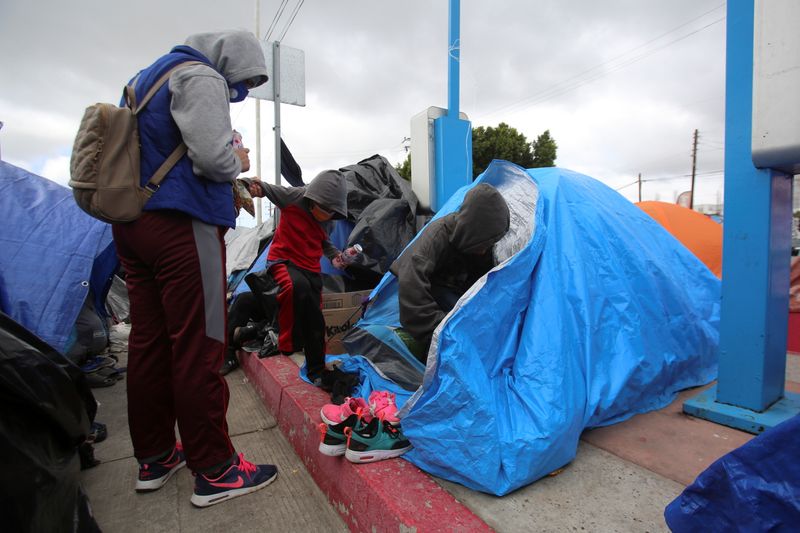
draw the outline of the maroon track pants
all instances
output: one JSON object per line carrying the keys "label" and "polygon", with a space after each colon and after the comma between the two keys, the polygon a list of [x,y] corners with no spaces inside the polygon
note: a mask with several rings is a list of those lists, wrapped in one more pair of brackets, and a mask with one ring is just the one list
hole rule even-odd
{"label": "maroon track pants", "polygon": [[226,346],[225,262],[224,229],[203,223],[185,214],[172,211],[146,212],[133,223],[113,225],[113,233],[118,255],[126,273],[126,282],[130,300],[131,326],[127,375],[128,416],[135,457],[140,460],[157,456],[172,449],[175,443],[175,426],[177,422],[189,466],[194,471],[205,471],[223,464],[233,456],[234,449],[227,432],[226,415],[229,393],[225,379],[218,374]]}

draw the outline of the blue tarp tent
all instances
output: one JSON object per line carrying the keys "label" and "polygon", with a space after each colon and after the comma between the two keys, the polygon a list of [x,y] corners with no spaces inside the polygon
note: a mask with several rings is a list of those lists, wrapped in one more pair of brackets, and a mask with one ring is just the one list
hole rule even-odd
{"label": "blue tarp tent", "polygon": [[[507,162],[495,161],[477,181],[493,185],[505,196],[513,217],[511,231],[494,247],[498,266],[476,283],[445,318],[435,332],[425,368],[415,360],[393,333],[399,325],[396,279],[388,273],[372,294],[372,305],[345,342],[351,354],[362,354],[369,362],[369,371],[394,382],[399,402],[415,391],[402,410],[402,427],[415,447],[404,456],[423,470],[474,489],[501,495],[535,481],[574,459],[580,435],[585,428],[608,425],[669,404],[679,390],[711,382],[716,374],[720,296],[720,282],[697,258],[650,217],[613,190],[589,177],[559,168],[525,170]],[[468,187],[455,194],[436,216],[453,212],[460,204]]]}
{"label": "blue tarp tent", "polygon": [[800,414],[762,433],[762,434],[716,461],[707,469],[677,498],[666,507],[664,516],[668,526],[674,533],[715,532],[786,532],[797,531],[800,527],[800,449],[798,439],[800,432]]}
{"label": "blue tarp tent", "polygon": [[92,218],[77,207],[70,190],[51,181],[4,162],[0,161],[0,277],[0,309],[59,351],[63,353],[79,312],[91,286],[95,298],[95,309],[103,310],[105,296],[118,263],[112,241],[111,226]]}

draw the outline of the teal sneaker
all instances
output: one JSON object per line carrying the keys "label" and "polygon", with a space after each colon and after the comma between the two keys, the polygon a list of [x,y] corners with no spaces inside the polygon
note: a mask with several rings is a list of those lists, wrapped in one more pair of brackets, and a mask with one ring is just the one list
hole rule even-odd
{"label": "teal sneaker", "polygon": [[320,453],[329,456],[340,456],[345,455],[346,447],[347,435],[360,421],[363,417],[365,423],[373,419],[367,410],[359,407],[353,412],[338,424],[331,424],[323,412],[321,416],[323,422],[319,424],[318,428],[320,432],[320,442],[319,449]]}
{"label": "teal sneaker", "polygon": [[405,438],[400,427],[376,417],[368,423],[357,423],[354,428],[343,431],[347,437],[347,442],[345,454],[346,459],[354,463],[367,463],[397,457],[409,450],[412,446],[409,440]]}
{"label": "teal sneaker", "polygon": [[346,450],[346,437],[344,431],[353,427],[357,421],[357,415],[353,414],[340,424],[330,425],[323,422],[319,424],[320,437],[319,452],[324,455],[336,457],[344,455]]}

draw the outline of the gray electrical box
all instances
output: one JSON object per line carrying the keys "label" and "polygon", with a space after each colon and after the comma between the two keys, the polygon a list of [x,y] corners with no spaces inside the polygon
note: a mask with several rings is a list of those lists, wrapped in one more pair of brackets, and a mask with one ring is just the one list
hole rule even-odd
{"label": "gray electrical box", "polygon": [[[434,120],[447,114],[447,109],[431,106],[411,118],[411,181],[412,189],[423,207],[428,208],[432,206],[436,189],[435,178],[435,172]],[[468,119],[466,113],[460,112],[458,117],[464,120]]]}
{"label": "gray electrical box", "polygon": [[800,0],[756,0],[754,18],[752,157],[754,165],[759,168],[773,168],[793,174],[800,173],[800,27]]}

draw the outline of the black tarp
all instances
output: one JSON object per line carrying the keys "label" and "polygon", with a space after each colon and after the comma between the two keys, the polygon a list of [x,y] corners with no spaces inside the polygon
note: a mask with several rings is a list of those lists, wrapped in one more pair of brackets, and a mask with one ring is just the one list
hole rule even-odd
{"label": "black tarp", "polygon": [[347,245],[360,244],[364,252],[364,259],[358,262],[361,267],[370,270],[379,277],[386,273],[391,264],[421,228],[430,220],[432,213],[421,208],[417,198],[409,182],[403,179],[392,165],[381,155],[374,155],[355,164],[341,169],[346,179],[348,191],[347,198],[348,220],[355,225],[348,238]]}
{"label": "black tarp", "polygon": [[4,531],[99,531],[79,482],[80,462],[78,447],[85,441],[96,413],[97,405],[81,371],[51,347],[6,315],[0,312],[0,455],[3,459],[3,474],[0,480],[0,507],[3,511],[2,522]]}
{"label": "black tarp", "polygon": [[297,163],[288,147],[281,137],[281,175],[293,186],[303,186],[302,171],[301,167]]}

